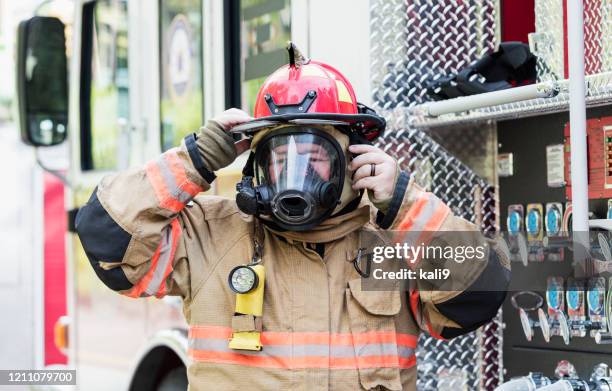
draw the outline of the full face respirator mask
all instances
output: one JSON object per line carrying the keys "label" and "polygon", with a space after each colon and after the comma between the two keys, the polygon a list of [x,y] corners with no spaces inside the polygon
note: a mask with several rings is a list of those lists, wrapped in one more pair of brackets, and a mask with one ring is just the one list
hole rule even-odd
{"label": "full face respirator mask", "polygon": [[303,231],[311,229],[329,217],[340,202],[346,171],[346,160],[343,150],[335,138],[325,131],[315,126],[288,126],[270,132],[260,140],[245,167],[242,180],[237,186],[238,193],[236,199],[238,208],[245,213],[259,217],[266,217],[284,229],[295,231]]}

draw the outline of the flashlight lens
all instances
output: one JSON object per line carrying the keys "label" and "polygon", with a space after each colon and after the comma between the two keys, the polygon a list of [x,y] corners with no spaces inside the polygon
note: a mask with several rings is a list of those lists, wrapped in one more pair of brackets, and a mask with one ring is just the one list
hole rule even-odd
{"label": "flashlight lens", "polygon": [[240,266],[232,270],[230,274],[230,285],[231,289],[238,293],[246,293],[252,290],[257,284],[257,276],[254,270],[247,266]]}

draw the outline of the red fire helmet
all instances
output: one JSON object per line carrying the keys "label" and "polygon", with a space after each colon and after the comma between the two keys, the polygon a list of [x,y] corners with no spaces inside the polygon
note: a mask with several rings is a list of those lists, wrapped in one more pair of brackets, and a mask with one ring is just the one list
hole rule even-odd
{"label": "red fire helmet", "polygon": [[230,132],[251,135],[258,131],[284,123],[319,124],[332,124],[345,132],[357,134],[363,140],[370,142],[379,137],[385,129],[386,121],[368,107],[357,102],[353,88],[347,79],[336,69],[326,64],[305,58],[291,41],[287,48],[289,55],[289,64],[283,66],[270,75],[263,84],[258,93],[254,109],[255,120],[233,128]]}

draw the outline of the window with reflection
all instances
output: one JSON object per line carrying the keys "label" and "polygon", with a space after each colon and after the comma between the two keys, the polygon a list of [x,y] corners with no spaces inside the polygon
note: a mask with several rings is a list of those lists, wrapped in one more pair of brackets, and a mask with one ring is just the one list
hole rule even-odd
{"label": "window with reflection", "polygon": [[285,48],[287,43],[291,38],[291,0],[240,0],[240,30],[242,67],[241,68],[241,105],[243,109],[252,113],[257,93],[266,77],[279,67],[287,63],[287,52]]}
{"label": "window with reflection", "polygon": [[161,132],[161,142],[162,150],[166,150],[179,144],[185,136],[198,130],[203,121],[203,96],[202,15],[202,0],[164,0],[160,3],[160,38],[161,100],[160,104]]}
{"label": "window with reflection", "polygon": [[95,3],[93,19],[93,43],[91,61],[92,72],[90,104],[91,110],[90,146],[91,156],[91,169],[107,170],[117,167],[120,151],[120,145],[121,134],[127,132],[129,117],[128,33],[128,15],[127,0],[100,0]]}

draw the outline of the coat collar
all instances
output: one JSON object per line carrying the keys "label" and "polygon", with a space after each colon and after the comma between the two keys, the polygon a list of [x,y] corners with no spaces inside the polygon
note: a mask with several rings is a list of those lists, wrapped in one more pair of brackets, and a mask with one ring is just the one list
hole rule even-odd
{"label": "coat collar", "polygon": [[277,230],[265,225],[265,229],[275,234],[284,238],[290,242],[325,243],[337,240],[361,228],[370,221],[370,205],[363,204],[354,210],[345,214],[328,219],[319,225],[308,231],[301,232]]}

